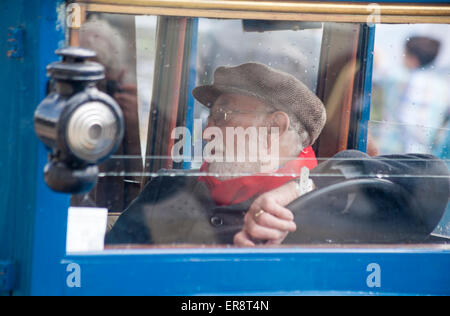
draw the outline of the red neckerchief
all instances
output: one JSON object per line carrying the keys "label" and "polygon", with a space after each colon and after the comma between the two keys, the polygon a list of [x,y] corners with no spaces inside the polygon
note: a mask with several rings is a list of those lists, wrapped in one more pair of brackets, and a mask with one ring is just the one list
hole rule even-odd
{"label": "red neckerchief", "polygon": [[[273,173],[284,174],[294,174],[291,176],[273,176],[260,173],[253,176],[247,176],[235,178],[229,180],[221,181],[215,177],[209,176],[201,176],[198,180],[205,183],[209,189],[212,197],[217,205],[226,205],[239,204],[263,193],[270,191],[279,187],[299,176],[303,167],[306,167],[311,170],[317,166],[317,162],[315,154],[311,146],[302,151],[297,159],[288,162]],[[208,172],[210,166],[205,162],[201,168],[201,172]]]}

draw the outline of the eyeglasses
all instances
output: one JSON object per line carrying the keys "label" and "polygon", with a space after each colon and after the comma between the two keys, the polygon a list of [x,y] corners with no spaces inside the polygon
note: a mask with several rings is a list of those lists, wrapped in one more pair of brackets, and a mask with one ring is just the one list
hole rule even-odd
{"label": "eyeglasses", "polygon": [[235,114],[267,114],[272,112],[262,111],[238,111],[226,110],[220,107],[215,110],[211,110],[208,120],[213,122],[214,124],[218,125],[225,122],[229,121],[232,115]]}

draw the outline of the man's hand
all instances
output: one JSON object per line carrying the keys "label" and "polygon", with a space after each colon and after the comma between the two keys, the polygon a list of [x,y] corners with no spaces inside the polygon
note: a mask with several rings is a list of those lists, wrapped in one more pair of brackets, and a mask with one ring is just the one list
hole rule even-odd
{"label": "man's hand", "polygon": [[259,243],[263,243],[267,245],[280,245],[289,233],[296,231],[297,227],[294,221],[294,216],[292,212],[284,207],[297,198],[298,194],[296,184],[292,181],[274,190],[265,193],[258,197],[251,206],[244,219],[244,225],[242,230],[234,236],[234,244],[243,247],[252,247]]}

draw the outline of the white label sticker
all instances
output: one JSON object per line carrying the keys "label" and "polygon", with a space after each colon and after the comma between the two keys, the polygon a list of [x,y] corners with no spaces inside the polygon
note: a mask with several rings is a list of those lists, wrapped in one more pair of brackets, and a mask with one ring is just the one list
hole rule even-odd
{"label": "white label sticker", "polygon": [[66,250],[68,253],[73,252],[79,252],[100,251],[104,250],[104,239],[106,231],[108,213],[108,209],[100,208],[74,207],[70,207],[68,214],[67,239],[66,244]]}

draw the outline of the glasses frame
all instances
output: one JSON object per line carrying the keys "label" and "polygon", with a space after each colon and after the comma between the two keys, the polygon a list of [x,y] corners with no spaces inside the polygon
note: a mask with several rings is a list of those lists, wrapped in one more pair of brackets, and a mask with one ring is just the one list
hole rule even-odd
{"label": "glasses frame", "polygon": [[210,114],[208,117],[208,122],[212,121],[215,125],[219,125],[224,122],[228,122],[230,120],[230,116],[234,114],[271,114],[276,112],[274,111],[271,112],[267,111],[243,111],[231,110],[227,110],[221,107],[219,107],[217,112],[215,113],[219,113],[223,115],[223,118],[214,118],[213,116],[213,112],[214,111],[210,110]]}

